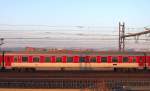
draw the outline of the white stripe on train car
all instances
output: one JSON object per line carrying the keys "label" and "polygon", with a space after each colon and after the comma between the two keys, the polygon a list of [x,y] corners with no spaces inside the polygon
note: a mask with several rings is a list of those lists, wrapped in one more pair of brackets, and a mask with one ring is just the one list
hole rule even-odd
{"label": "white stripe on train car", "polygon": [[93,68],[97,68],[101,67],[102,68],[110,68],[108,67],[113,68],[138,68],[139,66],[139,64],[137,63],[12,63],[12,67],[30,67],[37,68],[42,67],[40,68],[47,67],[51,67],[49,68],[53,67],[51,68],[56,67],[69,67],[78,68],[82,67]]}

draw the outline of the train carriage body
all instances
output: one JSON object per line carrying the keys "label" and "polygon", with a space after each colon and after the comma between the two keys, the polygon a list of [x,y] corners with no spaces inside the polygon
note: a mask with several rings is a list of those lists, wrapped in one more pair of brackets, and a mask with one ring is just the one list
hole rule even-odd
{"label": "train carriage body", "polygon": [[144,54],[146,55],[145,60],[146,58],[146,66],[149,70],[150,68],[150,53],[146,53],[148,54]]}
{"label": "train carriage body", "polygon": [[142,69],[148,66],[149,69],[150,67],[150,53],[144,54],[146,53],[140,52],[102,52],[84,53],[47,53],[49,52],[45,53],[31,52],[33,53],[27,52],[6,52],[4,57],[5,65],[6,68],[45,68],[53,68],[62,69],[70,68],[82,70],[87,70],[85,69],[91,70],[99,68],[131,68]]}
{"label": "train carriage body", "polygon": [[1,51],[0,54],[0,67],[2,67],[3,55]]}

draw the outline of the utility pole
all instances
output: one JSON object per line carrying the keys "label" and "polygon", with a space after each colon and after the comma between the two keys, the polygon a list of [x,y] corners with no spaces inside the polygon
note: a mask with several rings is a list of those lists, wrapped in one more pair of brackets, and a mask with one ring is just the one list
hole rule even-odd
{"label": "utility pole", "polygon": [[[4,61],[4,50],[2,53],[2,65],[1,70],[4,70],[5,69],[4,64],[5,66]],[[0,51],[2,51],[1,46],[2,45],[4,44],[4,38],[0,38]]]}
{"label": "utility pole", "polygon": [[124,38],[125,32],[125,23],[123,21],[122,25],[119,21],[119,51],[122,51],[120,52],[124,51],[125,47],[125,36]]}
{"label": "utility pole", "polygon": [[137,37],[137,38],[141,35],[147,34],[150,33],[150,28],[145,28],[145,31],[140,32],[136,33],[127,34],[126,36],[125,31],[125,24],[123,21],[122,25],[119,21],[119,51],[123,52],[124,50],[125,52],[125,38],[128,37]]}
{"label": "utility pole", "polygon": [[0,52],[1,50],[1,45],[5,44],[4,43],[4,38],[0,38]]}

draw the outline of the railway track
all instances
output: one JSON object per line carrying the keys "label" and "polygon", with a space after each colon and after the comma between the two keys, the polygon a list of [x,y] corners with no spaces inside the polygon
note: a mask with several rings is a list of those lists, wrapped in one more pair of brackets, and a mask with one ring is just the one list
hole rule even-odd
{"label": "railway track", "polygon": [[36,72],[0,72],[0,88],[41,88],[58,88],[63,89],[61,88],[74,89],[82,89],[86,88],[93,89],[100,89],[105,88],[112,89],[124,89],[130,87],[140,87],[145,86],[149,87],[150,85],[150,73],[148,72],[140,72],[132,73],[124,72],[126,73],[116,72],[109,72],[91,71],[38,71]]}
{"label": "railway track", "polygon": [[73,78],[75,79],[80,78],[88,78],[93,79],[91,78],[102,79],[123,79],[121,78],[126,79],[126,78],[129,79],[150,79],[150,72],[117,72],[107,71],[109,72],[101,71],[43,71],[27,72],[17,72],[12,71],[8,72],[0,72],[0,77],[4,79],[7,78],[62,78],[66,79]]}

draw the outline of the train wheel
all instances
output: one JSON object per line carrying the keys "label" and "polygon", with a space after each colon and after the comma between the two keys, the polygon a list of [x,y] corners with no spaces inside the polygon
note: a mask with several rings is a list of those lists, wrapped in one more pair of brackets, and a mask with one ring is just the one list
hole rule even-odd
{"label": "train wheel", "polygon": [[64,70],[63,66],[62,68],[60,68],[61,71],[65,71]]}
{"label": "train wheel", "polygon": [[114,68],[114,72],[118,72],[118,69],[116,68]]}

